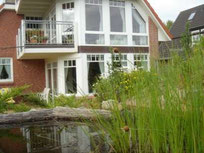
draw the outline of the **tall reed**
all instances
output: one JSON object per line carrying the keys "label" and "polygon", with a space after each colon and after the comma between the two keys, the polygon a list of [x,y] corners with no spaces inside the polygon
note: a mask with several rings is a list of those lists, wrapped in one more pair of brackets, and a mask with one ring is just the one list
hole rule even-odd
{"label": "tall reed", "polygon": [[[168,63],[159,63],[157,67],[152,67],[150,72],[141,71],[129,73],[131,74],[121,72],[108,78],[101,80],[96,84],[95,88],[103,100],[111,99],[115,100],[114,107],[112,111],[112,117],[109,122],[99,115],[96,126],[110,138],[103,139],[109,144],[112,152],[123,153],[204,153],[204,40],[202,39],[201,41],[193,50],[190,57],[181,57],[175,54],[173,57]],[[119,109],[118,104],[123,105],[123,110]],[[121,81],[125,82],[126,88]],[[136,106],[132,105],[136,103]]]}

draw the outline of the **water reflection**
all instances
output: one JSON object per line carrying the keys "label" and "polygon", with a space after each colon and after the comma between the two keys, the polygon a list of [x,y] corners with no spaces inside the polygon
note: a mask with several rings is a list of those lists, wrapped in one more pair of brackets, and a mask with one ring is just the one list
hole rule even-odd
{"label": "water reflection", "polygon": [[100,138],[99,136],[99,132],[88,126],[84,124],[74,123],[57,123],[53,124],[43,124],[31,126],[26,126],[19,128],[4,129],[0,129],[0,153],[49,153],[81,153],[100,152],[104,153],[107,152],[108,148]]}

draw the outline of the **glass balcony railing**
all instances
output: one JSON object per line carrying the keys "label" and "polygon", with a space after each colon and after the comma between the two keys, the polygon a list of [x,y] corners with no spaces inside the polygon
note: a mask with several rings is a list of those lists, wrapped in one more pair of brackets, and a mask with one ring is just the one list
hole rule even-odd
{"label": "glass balcony railing", "polygon": [[75,29],[73,22],[58,21],[38,20],[23,20],[20,27],[18,31],[17,40],[17,44],[18,52],[20,52],[25,48],[42,48],[40,47],[47,48],[63,48],[61,47],[68,48],[74,48],[75,46],[75,39],[74,35]]}

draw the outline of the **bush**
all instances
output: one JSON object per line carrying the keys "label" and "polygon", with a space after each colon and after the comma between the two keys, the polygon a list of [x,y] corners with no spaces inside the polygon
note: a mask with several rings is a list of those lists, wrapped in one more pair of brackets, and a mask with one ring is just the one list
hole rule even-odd
{"label": "bush", "polygon": [[7,110],[8,105],[8,101],[22,95],[25,90],[29,88],[29,86],[27,85],[24,86],[12,88],[9,89],[8,92],[4,93],[5,94],[0,95],[0,112],[3,112]]}

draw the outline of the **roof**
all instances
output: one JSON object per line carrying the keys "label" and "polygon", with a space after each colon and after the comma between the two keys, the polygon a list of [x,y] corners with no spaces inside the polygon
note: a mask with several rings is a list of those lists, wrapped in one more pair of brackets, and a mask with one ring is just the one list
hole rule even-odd
{"label": "roof", "polygon": [[159,23],[163,29],[170,38],[173,38],[172,34],[170,32],[166,26],[164,24],[158,15],[148,1],[149,0],[144,0],[145,3],[148,7],[152,13],[155,17],[156,19]]}
{"label": "roof", "polygon": [[[181,12],[180,13],[172,27],[170,31],[172,34],[174,38],[178,38],[182,36],[182,35],[185,31],[186,23],[189,22],[190,24],[190,29],[195,29],[201,27],[203,27],[204,29],[204,4]],[[195,13],[195,16],[193,16],[192,20],[188,20],[191,15],[191,18],[193,13]]]}

